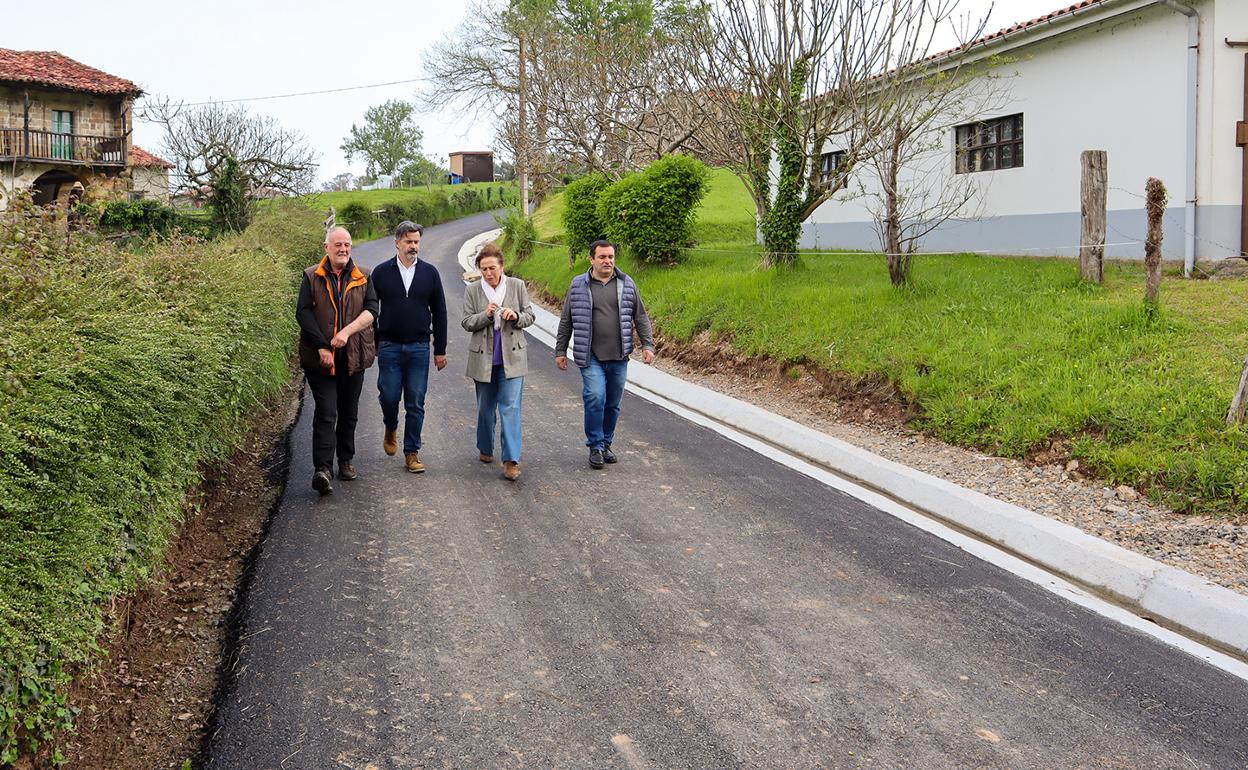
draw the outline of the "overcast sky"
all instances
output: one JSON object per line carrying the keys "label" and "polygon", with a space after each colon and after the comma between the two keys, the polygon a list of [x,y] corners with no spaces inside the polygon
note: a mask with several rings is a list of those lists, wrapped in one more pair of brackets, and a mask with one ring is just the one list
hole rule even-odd
{"label": "overcast sky", "polygon": [[[453,36],[466,7],[458,0],[365,0],[358,2],[311,0],[226,0],[190,6],[150,0],[61,0],[54,4],[6,1],[0,31],[0,47],[21,50],[55,50],[91,66],[136,82],[148,93],[186,102],[238,99],[419,79],[421,54],[430,43]],[[319,154],[319,177],[325,180],[342,171],[363,172],[363,162],[348,163],[339,148],[353,122],[358,123],[367,107],[392,99],[410,99],[419,84],[414,83],[320,95],[249,102],[250,111],[274,116],[284,127],[302,132]],[[470,116],[445,113],[419,116],[427,156],[444,158],[452,150],[493,149],[493,126],[469,123]],[[993,31],[1071,4],[1072,0],[997,0],[987,27]],[[158,152],[161,138],[154,126],[138,123],[135,143]],[[961,7],[981,15],[992,4],[987,0],[962,0]]]}

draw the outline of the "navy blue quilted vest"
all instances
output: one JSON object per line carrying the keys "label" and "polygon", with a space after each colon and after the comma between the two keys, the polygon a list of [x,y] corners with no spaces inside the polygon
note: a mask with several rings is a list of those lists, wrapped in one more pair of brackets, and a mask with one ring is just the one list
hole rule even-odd
{"label": "navy blue quilted vest", "polygon": [[[589,285],[590,272],[573,277],[570,296],[573,331],[572,348],[573,359],[577,366],[583,368],[588,366],[591,353],[592,323],[592,297]],[[633,320],[638,294],[636,286],[631,277],[616,269],[620,324],[620,331],[624,356],[631,355],[633,344]]]}

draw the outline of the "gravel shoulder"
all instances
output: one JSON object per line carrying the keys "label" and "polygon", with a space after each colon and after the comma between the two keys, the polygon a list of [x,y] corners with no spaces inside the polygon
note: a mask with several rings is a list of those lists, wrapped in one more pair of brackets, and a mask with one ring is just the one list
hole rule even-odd
{"label": "gravel shoulder", "polygon": [[858,399],[829,399],[827,385],[803,369],[800,376],[739,361],[725,367],[707,366],[704,355],[697,355],[697,365],[673,359],[689,358],[686,351],[668,342],[654,365],[686,380],[748,402],[846,442],[927,473],[1071,525],[1091,534],[1248,596],[1248,520],[1180,514],[1147,501],[1128,487],[1111,488],[1081,474],[1076,462],[1043,463],[996,457],[948,444],[908,428],[901,409]]}

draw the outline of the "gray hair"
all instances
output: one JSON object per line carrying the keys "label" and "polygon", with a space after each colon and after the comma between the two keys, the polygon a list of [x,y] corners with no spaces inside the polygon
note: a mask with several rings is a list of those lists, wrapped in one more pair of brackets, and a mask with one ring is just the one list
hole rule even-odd
{"label": "gray hair", "polygon": [[394,238],[397,242],[405,236],[413,232],[423,235],[423,226],[409,220],[404,220],[395,227]]}
{"label": "gray hair", "polygon": [[346,233],[350,237],[352,236],[347,228],[340,226],[336,226],[328,229],[326,233],[324,242],[327,246],[330,242],[334,233],[340,231]]}

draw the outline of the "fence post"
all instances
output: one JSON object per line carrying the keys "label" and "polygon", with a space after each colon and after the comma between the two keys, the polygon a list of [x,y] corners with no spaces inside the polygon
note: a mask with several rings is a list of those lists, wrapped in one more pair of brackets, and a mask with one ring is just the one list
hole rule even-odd
{"label": "fence post", "polygon": [[1086,150],[1081,153],[1081,229],[1079,254],[1081,279],[1096,283],[1103,283],[1103,262],[1106,224],[1107,152],[1102,150]]}
{"label": "fence post", "polygon": [[1244,360],[1244,366],[1239,384],[1226,417],[1226,421],[1228,425],[1245,422],[1248,418],[1248,356]]}
{"label": "fence post", "polygon": [[1167,200],[1167,192],[1163,183],[1158,179],[1151,177],[1146,182],[1146,196],[1147,231],[1145,243],[1145,260],[1147,271],[1145,303],[1150,313],[1155,312],[1159,305],[1159,289],[1161,277],[1161,245],[1163,238],[1162,220]]}

